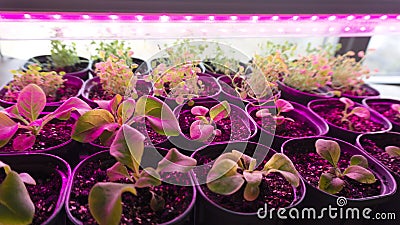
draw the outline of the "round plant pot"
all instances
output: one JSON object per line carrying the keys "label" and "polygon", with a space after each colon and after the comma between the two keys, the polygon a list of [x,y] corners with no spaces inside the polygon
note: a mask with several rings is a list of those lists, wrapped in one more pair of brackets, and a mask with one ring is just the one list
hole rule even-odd
{"label": "round plant pot", "polygon": [[[67,80],[63,84],[65,88],[60,88],[58,92],[68,92],[70,91],[75,93],[76,91],[76,94],[72,94],[67,98],[66,96],[64,100],[53,102],[47,102],[44,111],[53,111],[70,97],[77,97],[80,95],[81,89],[83,85],[83,80],[78,77],[67,75],[63,75],[63,79]],[[0,106],[7,108],[17,103],[15,102],[5,101],[5,100],[0,99]],[[3,95],[8,91],[4,88],[5,85],[0,88],[0,92],[2,96]]]}
{"label": "round plant pot", "polygon": [[27,155],[2,155],[0,158],[1,161],[11,166],[12,170],[16,171],[19,173],[29,173],[35,180],[37,185],[26,185],[28,191],[35,206],[35,215],[32,225],[64,225],[66,218],[64,208],[64,203],[71,173],[71,169],[67,162],[58,157],[47,154],[42,154],[34,153]]}
{"label": "round plant pot", "polygon": [[[213,61],[203,61],[202,64],[203,64],[205,69],[205,73],[206,73],[216,78],[218,78],[222,76],[227,76],[227,75],[226,73],[225,75],[223,71],[215,71],[215,67]],[[241,67],[242,65],[244,69],[245,68],[249,65],[240,61],[239,64]],[[234,75],[237,72],[233,71],[235,70],[229,69],[231,73],[231,74],[228,75]]]}
{"label": "round plant pot", "polygon": [[[83,80],[87,80],[89,77],[89,72],[91,65],[91,61],[88,59],[83,57],[79,57],[80,61],[79,65],[79,69],[76,69],[72,71],[66,73],[65,75],[69,75],[78,77]],[[48,65],[51,60],[51,56],[49,55],[39,55],[41,56],[36,56],[27,60],[27,61],[22,67],[22,68],[25,72],[27,70],[29,65],[38,63],[39,62],[43,65]],[[61,68],[58,72],[63,71]]]}
{"label": "round plant pot", "polygon": [[[205,90],[201,93],[200,93],[199,97],[193,98],[192,99],[192,100],[196,100],[213,99],[218,100],[221,93],[221,87],[217,80],[209,75],[201,73],[199,75],[198,73],[199,79],[200,80],[201,80],[205,86]],[[179,104],[177,103],[175,98],[162,96],[155,96],[157,97],[166,103],[172,110],[176,108]],[[189,99],[185,99],[186,102]]]}
{"label": "round plant pot", "polygon": [[342,97],[346,97],[356,102],[360,103],[364,100],[363,99],[371,97],[378,98],[379,98],[380,94],[381,93],[377,90],[373,88],[367,84],[365,84],[360,88],[364,89],[367,94],[368,95],[363,95],[357,96],[359,95],[353,95],[346,93],[342,93],[341,95]]}
{"label": "round plant pot", "polygon": [[[296,207],[304,198],[306,192],[305,183],[301,180],[300,185],[296,188],[292,186],[284,181],[278,185],[276,180],[281,178],[277,175],[273,175],[267,179],[269,183],[264,179],[260,188],[261,193],[257,199],[251,202],[244,200],[243,195],[243,188],[231,195],[225,196],[215,194],[209,191],[206,185],[206,177],[215,159],[225,152],[230,152],[233,150],[237,150],[246,154],[256,159],[258,169],[264,165],[265,161],[269,159],[272,155],[277,152],[261,144],[250,142],[238,142],[212,144],[202,148],[193,153],[192,157],[196,159],[199,164],[192,170],[193,180],[195,181],[197,190],[199,194],[196,215],[196,224],[203,225],[232,224],[239,225],[270,224],[283,223],[276,218],[276,216],[271,219],[269,213],[265,219],[258,218],[257,213],[260,208],[265,209],[265,203],[268,201],[267,209],[276,208],[287,208]],[[271,198],[286,199],[278,203]],[[289,190],[292,197],[289,202],[287,197]],[[268,196],[269,199],[267,200],[262,196]],[[268,185],[269,188],[264,188],[263,185]],[[281,196],[272,193],[282,193]],[[274,205],[270,205],[270,202],[275,202]],[[263,192],[273,192],[268,194]]]}
{"label": "round plant pot", "polygon": [[[331,122],[335,120],[340,120],[341,116],[341,111],[344,110],[344,103],[343,103],[336,99],[327,99],[313,100],[308,104],[308,108],[315,113],[323,118],[329,125],[329,129],[328,136],[335,137],[340,139],[354,144],[358,135],[365,133],[380,133],[385,132],[391,130],[392,126],[390,122],[384,117],[375,111],[370,109],[370,117],[368,120],[364,120],[360,121],[358,131],[339,126]],[[354,107],[362,107],[362,105],[358,103],[355,103]],[[367,127],[371,131],[366,131]],[[350,111],[351,109],[347,110]],[[353,125],[356,126],[357,124]]]}
{"label": "round plant pot", "polygon": [[[395,193],[397,186],[394,177],[383,166],[357,147],[346,142],[338,139],[327,137],[308,137],[289,140],[284,143],[281,149],[282,153],[288,156],[294,164],[305,182],[307,190],[310,195],[305,198],[304,204],[319,207],[327,207],[329,204],[335,207],[341,207],[345,205],[348,207],[373,207],[386,202],[390,200],[391,196]],[[326,172],[331,166],[328,161],[324,159],[316,153],[315,143],[318,139],[333,140],[339,144],[341,151],[340,157],[338,165],[342,171],[349,165],[351,156],[356,155],[363,155],[368,161],[368,168],[375,176],[379,183],[369,184],[360,184],[354,181],[350,182],[350,179],[346,180],[347,183],[342,191],[335,195],[322,191],[318,189],[318,181],[322,173]],[[347,203],[339,205],[338,197],[346,197]],[[351,184],[351,188],[346,186]]]}
{"label": "round plant pot", "polygon": [[[263,120],[256,117],[256,112],[261,109],[270,109],[275,110],[275,106],[260,106],[249,104],[246,107],[246,111],[252,118],[256,123],[259,131],[258,134],[258,143],[260,143],[269,146],[270,143],[265,142],[273,137],[272,148],[275,149],[280,149],[284,142],[290,139],[303,137],[307,136],[309,137],[322,136],[327,134],[329,130],[329,126],[322,118],[315,114],[310,111],[309,109],[302,105],[294,102],[289,102],[294,106],[294,110],[281,114],[287,118],[290,118],[294,120],[294,122],[286,121],[281,125],[272,124],[273,128],[271,130],[263,128]],[[279,134],[276,133],[278,129]]]}
{"label": "round plant pot", "polygon": [[[80,221],[79,217],[91,218],[88,206],[88,195],[91,188],[98,182],[96,178],[106,179],[106,170],[113,165],[116,161],[109,153],[109,151],[102,151],[83,160],[74,170],[72,176],[72,181],[67,194],[65,206],[68,219],[72,224],[80,225],[85,224],[85,221]],[[181,199],[181,201],[169,200],[165,200],[174,206],[168,210],[183,210],[179,215],[164,222],[148,221],[154,223],[166,225],[169,224],[183,224],[193,224],[193,212],[196,196],[196,190],[189,174],[182,174],[180,182],[186,181],[188,186],[176,186],[170,185],[170,187],[180,187],[175,193],[185,194],[191,198]],[[153,148],[145,147],[144,154],[142,159],[142,167],[152,166],[154,169],[157,165],[154,159],[166,154],[166,150],[159,148],[156,150]],[[82,211],[76,212],[72,209],[76,208],[75,202],[88,210],[86,211]],[[79,177],[87,178],[88,182],[82,186],[79,180],[76,179]],[[138,212],[139,215],[144,216],[145,212]],[[138,222],[132,221],[128,223],[136,224]],[[130,205],[128,201],[123,207]],[[164,214],[160,217],[169,217]],[[78,195],[77,192],[82,193],[84,195]],[[82,212],[88,212],[84,216]],[[123,196],[123,202],[126,200]],[[150,203],[146,202],[146,206]],[[126,213],[123,209],[123,213],[126,214]],[[141,221],[147,221],[144,219]],[[143,165],[147,163],[148,165]]]}
{"label": "round plant pot", "polygon": [[[181,129],[180,136],[171,136],[168,138],[171,144],[181,150],[181,152],[187,155],[191,155],[196,149],[211,143],[218,143],[230,141],[246,141],[254,137],[257,132],[257,127],[253,119],[248,116],[245,111],[237,106],[230,104],[231,112],[229,117],[221,120],[216,123],[217,128],[221,130],[221,136],[213,136],[211,141],[203,142],[195,141],[190,138],[190,125],[195,119],[190,111],[193,106],[203,106],[209,109],[219,103],[218,101],[211,99],[195,99],[193,105],[189,107],[188,103],[180,105],[174,109],[174,114],[177,118]],[[222,129],[226,126],[230,127],[227,129]]]}
{"label": "round plant pot", "polygon": [[278,87],[281,91],[281,97],[284,99],[299,103],[303,105],[307,105],[310,101],[318,99],[328,99],[333,97],[333,95],[326,92],[329,90],[322,88],[320,89],[321,95],[306,92],[300,91],[294,88],[288,86],[282,82],[278,81]]}
{"label": "round plant pot", "polygon": [[[97,103],[91,97],[91,95],[95,94],[96,95],[103,94],[105,93],[100,83],[100,78],[96,76],[90,79],[85,82],[81,92],[81,96],[84,101],[86,102],[93,108],[99,107]],[[151,90],[152,86],[151,83],[147,82],[143,80],[139,79],[137,82],[136,87],[138,92],[138,96],[148,95],[151,94]],[[95,98],[103,98],[98,100],[111,100],[114,96],[109,95],[105,95],[103,96],[99,96]]]}
{"label": "round plant pot", "polygon": [[400,100],[391,99],[371,98],[366,98],[361,102],[367,107],[376,111],[387,118],[392,124],[393,125],[393,129],[391,130],[395,131],[400,132],[400,118],[396,118],[395,110],[391,110],[391,105],[394,104],[400,104]]}
{"label": "round plant pot", "polygon": [[[150,66],[147,61],[143,60],[144,59],[136,58],[133,57],[131,58],[133,63],[138,65],[139,66],[131,70],[135,73],[146,74],[150,72]],[[95,69],[97,68],[94,66],[102,60],[98,59],[96,60],[94,60],[91,65],[90,72],[93,76],[96,76]]]}

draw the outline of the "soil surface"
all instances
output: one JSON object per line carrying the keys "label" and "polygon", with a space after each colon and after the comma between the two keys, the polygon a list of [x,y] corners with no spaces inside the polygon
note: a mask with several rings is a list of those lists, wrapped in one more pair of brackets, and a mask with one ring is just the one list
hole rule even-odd
{"label": "soil surface", "polygon": [[395,110],[391,109],[391,103],[373,103],[368,105],[372,108],[387,118],[392,122],[399,124],[400,124],[400,116]]}
{"label": "soil surface", "polygon": [[[192,200],[193,192],[191,186],[176,186],[170,184],[164,183],[162,185],[152,188],[152,191],[161,196],[165,199],[165,208],[157,213],[150,209],[150,204],[151,194],[148,188],[137,188],[138,196],[128,193],[123,193],[122,198],[123,212],[122,214],[121,225],[136,224],[157,224],[169,221],[181,215],[189,206]],[[83,170],[79,171],[73,181],[69,203],[69,209],[74,217],[81,221],[86,225],[97,224],[90,213],[88,203],[88,196],[91,189],[97,182],[109,182],[105,171],[114,164],[115,160],[110,156],[99,159],[91,161],[85,165]],[[174,173],[162,174],[162,176],[170,180],[174,179],[180,182],[186,181],[188,185],[191,183],[186,174]],[[128,180],[121,180],[118,182],[128,183]]]}
{"label": "soil surface", "polygon": [[[311,106],[312,110],[322,117],[328,122],[346,130],[350,130],[348,121],[341,121],[343,116],[342,112],[344,109],[344,103],[339,102],[337,103],[329,102],[329,104],[321,104]],[[347,118],[351,123],[353,127],[352,131],[359,132],[372,132],[381,131],[385,129],[384,125],[379,123],[374,122],[370,119],[361,118],[355,115],[352,115]],[[353,109],[351,108],[347,110],[349,112]]]}
{"label": "soil surface", "polygon": [[360,87],[362,88],[359,88],[355,90],[346,90],[344,91],[339,89],[342,93],[343,94],[355,96],[376,96],[376,93],[369,89],[364,87]]}
{"label": "soil surface", "polygon": [[[29,171],[16,171],[20,173],[24,172],[28,172],[36,181],[36,185],[29,185],[25,184],[31,199],[35,206],[35,212],[33,221],[32,225],[39,225],[46,221],[52,214],[57,205],[57,203],[62,185],[62,181],[60,176],[57,172],[53,172],[49,174],[33,173],[29,173]],[[3,168],[0,171],[0,184],[5,178],[5,174]]]}

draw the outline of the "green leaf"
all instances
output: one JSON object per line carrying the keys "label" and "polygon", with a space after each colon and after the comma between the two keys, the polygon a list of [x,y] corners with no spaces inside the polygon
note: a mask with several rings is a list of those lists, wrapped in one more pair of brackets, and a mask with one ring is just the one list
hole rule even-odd
{"label": "green leaf", "polygon": [[131,178],[129,173],[127,169],[124,165],[119,162],[116,162],[113,166],[108,169],[107,170],[107,177],[108,177],[110,181],[117,181],[120,179],[127,178],[132,181],[132,178]]}
{"label": "green leaf", "polygon": [[186,173],[191,170],[191,169],[197,165],[197,161],[196,160],[181,153],[175,148],[171,148],[168,152],[164,158],[158,163],[157,171],[162,172],[177,172]]}
{"label": "green leaf", "polygon": [[143,154],[144,150],[144,144],[145,136],[135,129],[128,125],[124,124],[119,130],[114,140],[111,145],[110,150],[110,154],[115,157],[117,161],[128,167],[133,170],[135,174],[139,175],[139,168]]}
{"label": "green leaf", "polygon": [[300,181],[300,177],[298,172],[295,168],[292,162],[288,157],[281,153],[275,153],[271,158],[265,165],[263,169],[263,171],[267,174],[273,172],[277,172],[284,176],[287,181],[294,186],[299,186]]}
{"label": "green leaf", "polygon": [[366,168],[368,168],[368,161],[364,156],[360,155],[353,155],[350,160],[350,165],[356,165]]}
{"label": "green leaf", "polygon": [[340,157],[340,148],[339,144],[335,141],[330,140],[318,139],[315,144],[316,150],[319,155],[323,158],[327,160],[335,167],[336,167]]}
{"label": "green leaf", "polygon": [[136,182],[134,187],[141,188],[155,186],[161,185],[161,178],[159,174],[154,168],[148,167],[141,171],[139,178]]}
{"label": "green leaf", "polygon": [[14,150],[20,151],[24,151],[29,149],[33,147],[36,141],[36,136],[35,136],[31,134],[22,134],[18,136],[13,140],[13,144],[12,145]]}
{"label": "green leaf", "polygon": [[385,147],[386,154],[387,152],[390,156],[399,157],[400,155],[400,148],[396,146],[389,146]]}
{"label": "green leaf", "polygon": [[32,185],[36,185],[36,181],[27,173],[20,173],[19,176],[24,183],[27,184]]}
{"label": "green leaf", "polygon": [[153,211],[157,212],[163,210],[165,206],[165,201],[163,197],[156,194],[155,192],[151,191],[152,197],[150,202],[150,206]]}
{"label": "green leaf", "polygon": [[79,142],[85,143],[92,142],[102,134],[105,130],[112,131],[112,132],[120,126],[115,122],[113,115],[109,111],[102,109],[95,109],[85,113],[81,116],[79,118],[76,124],[73,131],[72,138],[73,139]]}
{"label": "green leaf", "polygon": [[343,180],[339,178],[338,178],[333,175],[329,173],[325,173],[323,174],[322,174],[319,181],[318,188],[326,192],[331,194],[335,194],[341,191],[343,188],[345,184]]}
{"label": "green leaf", "polygon": [[11,172],[11,170],[10,166],[6,164],[1,161],[0,162],[0,170],[2,167],[7,175],[9,172]]}
{"label": "green leaf", "polygon": [[100,225],[116,225],[120,224],[121,217],[122,213],[122,208],[121,195],[125,192],[129,192],[136,195],[136,190],[133,184],[107,183],[100,182],[95,185],[91,190],[89,194],[89,208],[92,215],[95,219]]}
{"label": "green leaf", "polygon": [[109,111],[114,115],[116,115],[118,108],[123,99],[121,95],[117,94],[118,95],[115,95],[113,99],[110,101],[109,106]]}
{"label": "green leaf", "polygon": [[237,173],[237,169],[238,167],[236,162],[229,159],[223,159],[218,162],[219,163],[215,162],[212,168],[209,172],[207,176],[207,186],[212,192],[224,195],[229,195],[234,193],[238,191],[245,182],[242,175]]}
{"label": "green leaf", "polygon": [[244,198],[248,201],[254,201],[258,197],[260,192],[259,185],[261,184],[263,176],[262,172],[258,171],[252,172],[244,171],[243,174],[243,176],[247,183],[244,192]]}
{"label": "green leaf", "polygon": [[211,137],[212,137],[214,130],[214,126],[204,122],[201,120],[195,120],[191,125],[189,130],[190,134],[190,138],[195,141],[201,142],[205,142]]}
{"label": "green leaf", "polygon": [[56,118],[60,120],[68,120],[70,117],[72,111],[76,110],[81,116],[92,108],[85,102],[78,98],[74,97],[73,97],[71,98],[70,98],[57,108],[54,112],[50,113],[43,117],[43,123],[46,124],[53,119]]}
{"label": "green leaf", "polygon": [[224,101],[214,106],[210,109],[209,114],[211,119],[216,122],[224,118],[227,118],[230,114],[231,110],[230,105],[227,101]]}
{"label": "green leaf", "polygon": [[122,119],[122,123],[126,123],[134,114],[135,110],[135,100],[131,99],[128,99],[124,101],[118,106],[117,113],[118,117]]}
{"label": "green leaf", "polygon": [[19,113],[31,122],[35,121],[38,117],[45,107],[46,103],[46,96],[42,89],[38,86],[34,84],[30,84],[24,88],[23,89],[18,96],[17,103],[16,105],[19,112]]}
{"label": "green leaf", "polygon": [[367,184],[371,184],[376,182],[376,178],[375,178],[374,174],[367,169],[363,167],[355,165],[354,166],[350,166],[342,173],[346,176],[361,183]]}
{"label": "green leaf", "polygon": [[31,224],[34,216],[35,207],[23,182],[19,174],[11,170],[6,177],[0,185],[0,224],[9,225],[24,225]]}
{"label": "green leaf", "polygon": [[145,116],[150,123],[153,129],[158,133],[163,135],[172,136],[178,136],[180,132],[179,124],[177,119],[170,108],[165,103],[158,99],[154,97],[150,96],[142,96],[137,100],[136,107],[135,116]]}
{"label": "green leaf", "polygon": [[7,144],[17,131],[18,129],[18,124],[16,123],[5,114],[2,112],[0,112],[0,148]]}

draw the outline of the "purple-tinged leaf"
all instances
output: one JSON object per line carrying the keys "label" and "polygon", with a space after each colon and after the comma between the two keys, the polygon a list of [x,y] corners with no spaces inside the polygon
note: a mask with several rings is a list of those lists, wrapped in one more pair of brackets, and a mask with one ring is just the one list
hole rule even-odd
{"label": "purple-tinged leaf", "polygon": [[21,118],[23,119],[21,115],[19,114],[18,109],[16,105],[13,105],[13,106],[6,108],[3,112],[7,114],[10,118],[13,118],[21,120]]}
{"label": "purple-tinged leaf", "polygon": [[281,99],[278,99],[275,103],[276,106],[278,110],[278,112],[288,112],[293,110],[294,109],[293,105],[289,102],[285,100]]}
{"label": "purple-tinged leaf", "polygon": [[118,106],[117,113],[118,117],[121,118],[122,122],[122,123],[126,123],[127,121],[133,117],[135,111],[135,107],[136,101],[130,98],[124,101]]}
{"label": "purple-tinged leaf", "polygon": [[339,178],[338,178],[333,175],[329,173],[325,173],[321,175],[318,186],[319,189],[331,194],[335,194],[341,191],[343,188],[345,184],[343,180]]}
{"label": "purple-tinged leaf", "polygon": [[245,181],[242,175],[237,172],[238,166],[236,161],[226,158],[224,159],[218,160],[218,164],[216,161],[213,166],[207,175],[207,187],[213,192],[219,194],[226,195],[230,195],[236,192],[241,188]]}
{"label": "purple-tinged leaf", "polygon": [[42,89],[38,86],[34,84],[30,84],[24,88],[20,93],[18,96],[17,103],[16,105],[20,114],[31,122],[35,121],[38,117],[45,107],[46,103],[46,96]]}
{"label": "purple-tinged leaf", "polygon": [[216,128],[213,132],[214,135],[217,136],[221,136],[222,134],[221,130],[217,129]]}
{"label": "purple-tinged leaf", "polygon": [[350,160],[350,165],[356,165],[366,168],[368,168],[368,161],[364,156],[360,155],[353,155]]}
{"label": "purple-tinged leaf", "polygon": [[205,116],[209,111],[209,109],[203,106],[196,106],[191,109],[191,113],[196,116]]}
{"label": "purple-tinged leaf", "polygon": [[171,148],[168,152],[164,158],[158,163],[157,171],[162,172],[178,172],[185,173],[189,171],[195,166],[196,166],[197,162],[196,160],[190,157],[186,156],[179,152],[176,148]]}
{"label": "purple-tinged leaf", "polygon": [[348,108],[354,106],[355,103],[350,99],[345,97],[341,97],[339,100],[347,106]]}
{"label": "purple-tinged leaf", "polygon": [[395,111],[399,114],[400,114],[400,104],[392,104],[391,107],[391,109]]}
{"label": "purple-tinged leaf", "polygon": [[336,167],[340,157],[340,148],[339,144],[335,141],[330,140],[318,139],[315,144],[316,150],[317,153],[323,158],[329,161],[329,163],[335,167]]}
{"label": "purple-tinged leaf", "polygon": [[80,99],[75,97],[72,97],[66,101],[61,105],[53,112],[47,115],[43,118],[45,124],[52,120],[56,118],[60,120],[67,120],[70,118],[71,112],[75,110],[81,115],[82,115],[88,111],[92,109],[91,108],[87,103]]}
{"label": "purple-tinged leaf", "polygon": [[215,122],[216,122],[222,119],[227,118],[230,114],[231,110],[230,105],[227,101],[224,101],[212,107],[209,112],[210,118]]}
{"label": "purple-tinged leaf", "polygon": [[214,126],[207,124],[200,120],[197,120],[193,122],[190,127],[190,135],[191,139],[196,141],[203,142],[207,141],[213,134],[214,128]]}
{"label": "purple-tinged leaf", "polygon": [[36,181],[27,173],[20,173],[19,176],[24,183],[27,184],[32,185],[36,185]]}
{"label": "purple-tinged leaf", "polygon": [[124,165],[119,162],[116,162],[113,166],[108,169],[107,170],[107,176],[109,179],[109,180],[113,182],[118,180],[127,178],[132,181],[132,178],[131,178],[127,169]]}
{"label": "purple-tinged leaf", "polygon": [[136,182],[135,185],[135,187],[139,188],[143,188],[148,187],[161,185],[161,178],[159,174],[154,168],[148,167],[141,171],[139,178]]}
{"label": "purple-tinged leaf", "polygon": [[385,149],[386,153],[387,153],[391,156],[396,157],[400,157],[400,148],[396,146],[386,146]]}
{"label": "purple-tinged leaf", "polygon": [[151,191],[152,197],[150,202],[150,206],[153,211],[156,212],[160,211],[160,210],[164,209],[165,205],[165,199],[161,196],[157,195],[155,192]]}
{"label": "purple-tinged leaf", "polygon": [[256,117],[260,117],[258,118],[262,117],[261,118],[270,116],[272,115],[269,111],[269,109],[261,109],[256,112]]}
{"label": "purple-tinged leaf", "polygon": [[28,149],[32,148],[35,143],[36,139],[37,138],[33,135],[21,134],[23,135],[21,135],[17,137],[13,140],[13,149],[19,151],[24,151]]}
{"label": "purple-tinged leaf", "polygon": [[98,105],[100,109],[104,109],[111,112],[109,105],[110,107],[110,101],[112,100],[95,100],[94,102]]}
{"label": "purple-tinged leaf", "polygon": [[18,129],[18,124],[16,123],[5,114],[2,112],[0,112],[0,147],[2,147],[7,144],[17,131]]}
{"label": "purple-tinged leaf", "polygon": [[262,172],[258,171],[252,172],[244,171],[243,173],[243,177],[244,177],[247,183],[245,187],[244,194],[244,196],[245,200],[250,201],[254,201],[259,195],[260,191],[259,186],[261,183],[263,177]]}
{"label": "purple-tinged leaf", "polygon": [[118,111],[118,106],[119,106],[123,99],[124,98],[120,95],[118,94],[110,101],[109,108],[110,112],[114,115],[116,115],[117,109]]}
{"label": "purple-tinged leaf", "polygon": [[346,176],[361,183],[367,184],[371,184],[376,182],[376,178],[375,178],[374,174],[367,169],[363,167],[355,165],[354,166],[350,166],[342,173]]}
{"label": "purple-tinged leaf", "polygon": [[270,172],[275,172],[279,173],[284,176],[287,181],[294,186],[299,186],[300,182],[300,176],[294,165],[290,159],[285,155],[281,153],[277,153],[272,156],[264,166],[263,171],[267,174],[272,173]]}
{"label": "purple-tinged leaf", "polygon": [[275,116],[274,119],[277,125],[280,125],[284,123],[286,119],[284,116]]}
{"label": "purple-tinged leaf", "polygon": [[370,118],[370,111],[367,109],[363,107],[356,107],[350,112],[361,118],[368,119]]}

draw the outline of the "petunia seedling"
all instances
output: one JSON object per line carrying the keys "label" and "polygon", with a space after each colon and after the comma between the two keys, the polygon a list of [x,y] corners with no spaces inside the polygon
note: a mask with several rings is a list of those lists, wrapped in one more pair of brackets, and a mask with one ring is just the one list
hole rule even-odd
{"label": "petunia seedling", "polygon": [[400,104],[392,104],[391,107],[392,110],[396,112],[396,117],[400,118]]}
{"label": "petunia seedling", "polygon": [[368,160],[364,156],[360,155],[355,155],[351,157],[350,161],[350,165],[342,172],[338,166],[341,150],[339,145],[336,141],[320,139],[316,141],[315,145],[317,153],[323,158],[327,160],[332,166],[329,170],[321,175],[318,186],[321,190],[325,191],[331,194],[336,194],[340,192],[344,187],[346,183],[344,179],[345,176],[360,183],[367,184],[371,184],[376,182],[375,176],[372,172],[368,170]]}
{"label": "petunia seedling", "polygon": [[394,146],[386,146],[385,149],[386,153],[390,155],[391,156],[396,157],[400,157],[400,147]]}
{"label": "petunia seedling", "polygon": [[352,130],[353,130],[353,126],[352,122],[348,119],[351,115],[356,115],[356,116],[361,118],[368,119],[370,118],[370,111],[367,109],[363,107],[354,107],[349,113],[349,109],[355,105],[355,103],[351,100],[345,97],[341,97],[339,100],[346,105],[343,111],[342,112],[342,116],[343,114],[341,121],[344,122],[348,122],[349,129]]}
{"label": "petunia seedling", "polygon": [[[246,185],[244,191],[244,199],[248,201],[253,201],[258,198],[260,191],[259,187],[264,177],[271,173],[279,173],[292,185],[296,187],[299,186],[300,180],[298,172],[289,158],[283,154],[277,153],[272,156],[264,166],[262,170],[256,170],[257,160],[236,150],[231,152],[222,154],[217,158],[207,176],[207,186],[212,192],[223,195],[230,195],[239,191],[244,184]],[[238,172],[243,170],[243,173]]]}
{"label": "petunia seedling", "polygon": [[[175,148],[169,150],[165,157],[159,162],[156,168],[149,167],[142,169],[140,168],[143,154],[144,154],[144,135],[137,130],[124,123],[118,131],[110,149],[110,153],[117,161],[112,167],[107,170],[107,176],[111,182],[102,182],[94,185],[89,194],[89,208],[91,213],[97,222],[101,225],[118,225],[120,222],[122,211],[121,195],[125,192],[129,192],[134,195],[138,195],[137,189],[148,188],[151,193],[152,197],[149,203],[152,210],[159,211],[163,209],[165,204],[164,198],[156,193],[153,188],[162,184],[162,179],[161,174],[175,172],[186,173],[192,169],[197,164],[196,160],[187,156],[183,155]],[[129,182],[118,183],[122,178]]]}
{"label": "petunia seedling", "polygon": [[109,146],[112,142],[118,130],[124,124],[131,125],[135,123],[142,123],[146,119],[157,133],[169,136],[178,136],[180,130],[178,122],[171,109],[164,103],[155,97],[149,96],[142,96],[136,101],[130,98],[124,99],[121,95],[117,95],[110,101],[97,101],[101,109],[95,109],[87,112],[80,117],[74,127],[72,138],[79,142],[85,143],[92,142],[98,138],[103,145]]}
{"label": "petunia seedling", "polygon": [[293,105],[289,102],[285,100],[281,99],[277,99],[275,103],[277,110],[276,116],[275,114],[273,117],[268,108],[264,108],[257,111],[256,113],[256,117],[268,117],[272,116],[274,119],[277,125],[280,125],[284,123],[286,119],[287,120],[293,122],[295,121],[291,118],[282,116],[281,113],[285,112],[289,112],[293,110],[294,109]]}
{"label": "petunia seedling", "polygon": [[32,185],[36,185],[35,181],[29,174],[25,173],[18,173],[12,170],[10,166],[1,161],[0,162],[0,169],[3,169],[6,175],[4,179],[0,184],[0,224],[15,225],[24,225],[31,224],[34,217],[35,207],[32,201],[26,188],[25,184]]}
{"label": "petunia seedling", "polygon": [[193,122],[190,127],[190,135],[191,139],[196,141],[203,142],[207,141],[212,135],[221,136],[221,130],[217,129],[215,123],[222,119],[226,118],[230,115],[231,109],[229,104],[227,101],[223,101],[209,109],[203,106],[196,106],[191,109],[191,113],[196,117],[196,121]]}
{"label": "petunia seedling", "polygon": [[39,135],[44,126],[52,120],[54,119],[63,120],[69,120],[72,111],[76,111],[81,114],[91,109],[89,105],[80,99],[75,97],[70,98],[66,101],[54,111],[40,118],[39,117],[45,108],[46,102],[46,95],[40,87],[34,84],[30,84],[23,89],[19,95],[16,104],[0,112],[0,147],[6,145],[19,129],[28,131],[14,138],[13,145],[14,150],[22,151],[27,150],[34,146],[36,140],[36,136]]}

